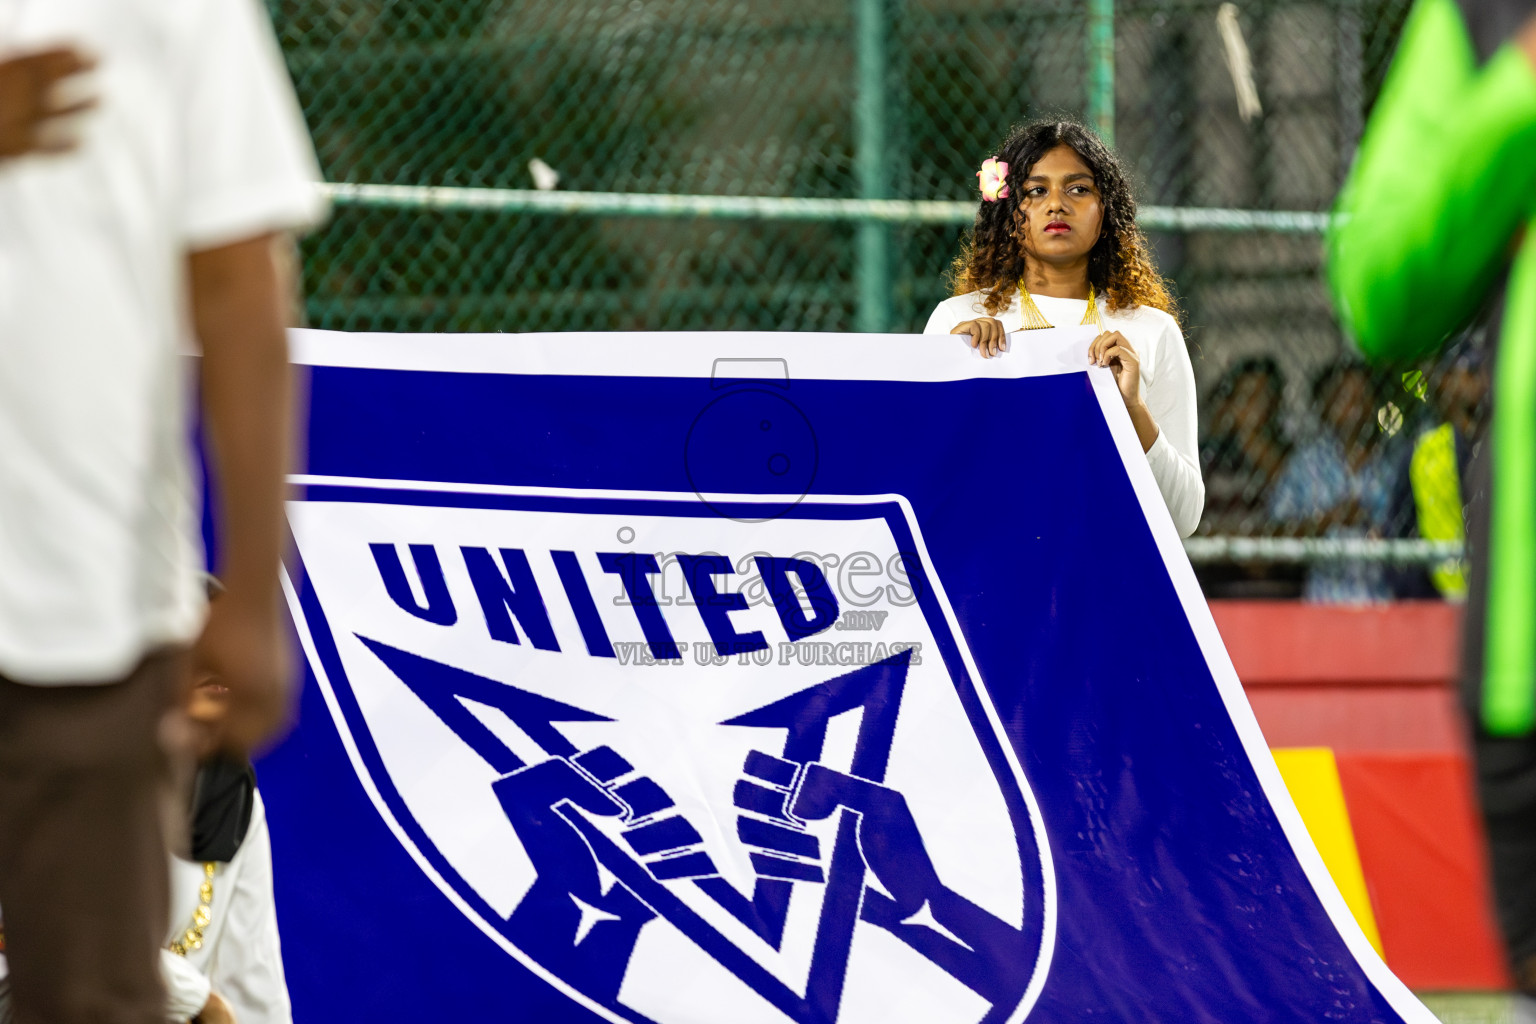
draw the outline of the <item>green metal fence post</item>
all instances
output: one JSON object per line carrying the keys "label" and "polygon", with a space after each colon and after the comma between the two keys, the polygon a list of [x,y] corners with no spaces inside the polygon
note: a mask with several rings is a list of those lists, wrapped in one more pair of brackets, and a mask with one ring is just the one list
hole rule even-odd
{"label": "green metal fence post", "polygon": [[[857,90],[855,113],[857,147],[856,165],[860,199],[888,199],[889,181],[886,130],[887,120],[886,99],[887,77],[886,0],[857,0]],[[868,220],[858,226],[857,266],[858,288],[857,330],[864,332],[882,333],[889,329],[891,306],[890,231],[888,225]]]}
{"label": "green metal fence post", "polygon": [[1107,145],[1113,146],[1115,127],[1114,0],[1089,0],[1087,46],[1088,68],[1088,119]]}

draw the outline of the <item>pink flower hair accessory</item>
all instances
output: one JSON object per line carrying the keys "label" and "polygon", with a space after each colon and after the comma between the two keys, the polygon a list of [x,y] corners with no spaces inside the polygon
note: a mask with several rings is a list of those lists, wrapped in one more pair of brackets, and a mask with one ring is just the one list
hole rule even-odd
{"label": "pink flower hair accessory", "polygon": [[1009,164],[994,157],[989,158],[982,163],[981,168],[977,173],[981,195],[984,201],[993,202],[1008,197],[1010,193],[1006,178],[1009,171]]}

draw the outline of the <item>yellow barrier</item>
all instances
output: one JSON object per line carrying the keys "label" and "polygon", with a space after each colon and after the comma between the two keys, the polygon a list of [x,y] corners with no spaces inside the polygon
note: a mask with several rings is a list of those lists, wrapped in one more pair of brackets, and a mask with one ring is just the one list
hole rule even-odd
{"label": "yellow barrier", "polygon": [[1379,955],[1383,955],[1381,941],[1364,878],[1333,751],[1328,748],[1291,748],[1272,751],[1286,785],[1327,868],[1362,930]]}

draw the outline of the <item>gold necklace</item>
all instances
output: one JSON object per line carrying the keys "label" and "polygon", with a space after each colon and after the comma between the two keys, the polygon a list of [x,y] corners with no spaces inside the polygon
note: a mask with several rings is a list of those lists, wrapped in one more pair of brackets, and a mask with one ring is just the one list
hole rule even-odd
{"label": "gold necklace", "polygon": [[[1054,326],[1043,315],[1021,280],[1018,285],[1021,298],[1021,313],[1023,320],[1021,330],[1049,329]],[[1080,323],[1084,325],[1100,325],[1101,321],[1097,305],[1094,287],[1090,284],[1086,311]]]}
{"label": "gold necklace", "polygon": [[185,957],[188,952],[200,949],[203,943],[204,932],[211,920],[211,904],[213,896],[213,880],[216,864],[210,861],[204,863],[204,879],[199,889],[199,903],[193,915],[192,923],[185,931],[181,938],[170,943],[167,948],[176,955]]}

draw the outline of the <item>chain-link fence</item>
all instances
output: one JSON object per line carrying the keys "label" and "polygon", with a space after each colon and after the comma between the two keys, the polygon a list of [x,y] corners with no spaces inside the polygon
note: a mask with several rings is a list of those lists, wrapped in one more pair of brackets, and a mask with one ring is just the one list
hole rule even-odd
{"label": "chain-link fence", "polygon": [[[917,331],[947,291],[945,274],[975,210],[975,170],[1015,121],[1053,111],[1087,117],[1103,128],[1134,175],[1160,265],[1177,287],[1200,388],[1209,509],[1192,549],[1214,593],[1372,597],[1454,591],[1453,567],[1434,561],[1459,549],[1460,523],[1425,520],[1425,490],[1447,492],[1481,431],[1486,382],[1475,345],[1409,379],[1351,367],[1320,276],[1321,232],[1411,0],[1042,0],[268,0],[329,181],[345,184],[333,222],[304,249],[309,318],[316,327],[387,331],[728,330]],[[1449,472],[1444,463],[1444,423],[1452,423]]]}

